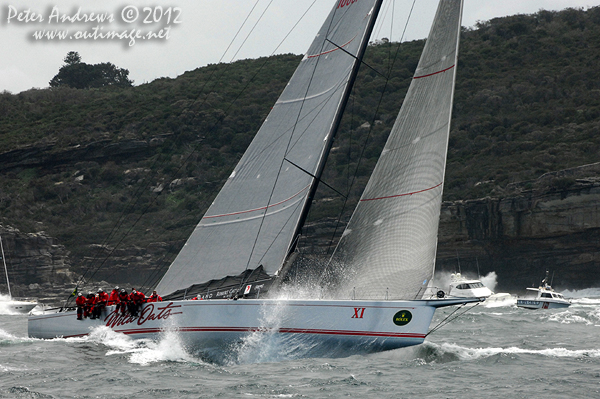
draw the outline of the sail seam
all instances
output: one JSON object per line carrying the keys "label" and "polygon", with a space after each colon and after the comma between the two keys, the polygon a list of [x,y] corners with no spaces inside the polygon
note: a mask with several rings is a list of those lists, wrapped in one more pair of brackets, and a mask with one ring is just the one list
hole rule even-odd
{"label": "sail seam", "polygon": [[413,77],[413,79],[418,79],[427,77],[435,75],[441,73],[445,72],[455,67],[455,64],[445,69],[432,73],[424,75],[418,76]]}
{"label": "sail seam", "polygon": [[292,199],[297,196],[304,191],[310,186],[308,185],[307,185],[298,192],[290,197],[277,203],[262,207],[253,209],[235,212],[225,214],[206,216],[202,219],[214,218],[228,216],[252,212],[266,209],[279,205],[288,201]]}
{"label": "sail seam", "polygon": [[355,35],[354,37],[344,44],[340,46],[338,46],[334,44],[336,47],[330,50],[322,52],[317,54],[309,55],[305,56],[308,58],[312,58],[319,57],[326,54],[336,51],[345,47],[355,40],[354,39],[359,35]]}
{"label": "sail seam", "polygon": [[369,201],[399,197],[408,196],[415,194],[421,193],[432,190],[442,185],[444,183],[440,183],[436,185],[422,190],[406,193],[395,195],[380,197],[375,198],[361,199],[360,202]]}

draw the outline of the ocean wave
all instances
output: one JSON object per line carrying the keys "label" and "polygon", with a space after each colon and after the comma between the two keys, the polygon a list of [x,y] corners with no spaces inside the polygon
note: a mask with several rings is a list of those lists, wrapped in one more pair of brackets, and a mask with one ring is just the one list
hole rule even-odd
{"label": "ocean wave", "polygon": [[588,289],[576,290],[565,290],[560,292],[566,297],[569,298],[590,298],[599,302],[596,303],[600,303],[600,288],[586,288]]}
{"label": "ocean wave", "polygon": [[63,339],[64,341],[74,343],[83,342],[106,346],[108,349],[105,356],[125,355],[129,357],[129,362],[135,364],[143,365],[143,366],[158,362],[179,362],[202,363],[202,361],[189,354],[179,335],[175,329],[167,329],[159,335],[159,340],[145,339],[133,339],[124,334],[115,331],[105,326],[100,326],[93,329],[87,336]]}
{"label": "ocean wave", "polygon": [[475,360],[503,354],[509,355],[514,354],[518,355],[522,354],[537,355],[546,357],[565,358],[600,358],[600,349],[588,349],[572,350],[564,348],[530,349],[526,349],[515,347],[502,348],[500,347],[476,348],[470,348],[450,343],[446,343],[439,345],[432,343],[430,345],[437,346],[439,351],[446,354],[450,354],[455,356],[461,360]]}
{"label": "ocean wave", "polygon": [[19,337],[12,334],[4,330],[0,329],[0,347],[6,345],[19,344],[19,343],[36,341],[34,340],[36,339],[25,337]]}

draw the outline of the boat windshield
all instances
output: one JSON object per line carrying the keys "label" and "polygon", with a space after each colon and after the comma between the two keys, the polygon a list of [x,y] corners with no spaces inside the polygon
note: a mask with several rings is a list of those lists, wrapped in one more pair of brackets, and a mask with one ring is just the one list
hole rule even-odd
{"label": "boat windshield", "polygon": [[472,283],[463,283],[456,286],[456,289],[472,289],[484,287],[484,285],[480,282],[476,282]]}
{"label": "boat windshield", "polygon": [[542,292],[541,297],[546,298],[552,298],[552,295],[549,293],[543,293]]}

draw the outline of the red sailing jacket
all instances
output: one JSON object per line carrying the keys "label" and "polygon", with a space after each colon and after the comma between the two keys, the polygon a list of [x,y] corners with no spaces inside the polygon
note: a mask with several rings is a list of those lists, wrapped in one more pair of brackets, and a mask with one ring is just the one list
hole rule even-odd
{"label": "red sailing jacket", "polygon": [[95,296],[91,297],[86,299],[86,304],[89,306],[93,306],[97,301],[97,297]]}
{"label": "red sailing jacket", "polygon": [[164,300],[158,295],[152,294],[147,300],[147,302],[156,302]]}
{"label": "red sailing jacket", "polygon": [[134,303],[138,304],[146,302],[145,301],[145,296],[142,292],[138,291],[134,291],[130,296],[130,299],[134,301]]}
{"label": "red sailing jacket", "polygon": [[108,299],[108,305],[110,305],[117,304],[119,301],[119,292],[115,290],[113,290],[110,295]]}
{"label": "red sailing jacket", "polygon": [[98,304],[100,302],[104,302],[105,305],[109,298],[109,295],[105,292],[100,292],[99,294],[98,292],[97,300]]}
{"label": "red sailing jacket", "polygon": [[118,297],[119,301],[120,302],[127,303],[129,299],[129,297],[127,293],[119,293]]}
{"label": "red sailing jacket", "polygon": [[86,303],[86,298],[82,295],[77,297],[75,302],[78,307],[83,307]]}

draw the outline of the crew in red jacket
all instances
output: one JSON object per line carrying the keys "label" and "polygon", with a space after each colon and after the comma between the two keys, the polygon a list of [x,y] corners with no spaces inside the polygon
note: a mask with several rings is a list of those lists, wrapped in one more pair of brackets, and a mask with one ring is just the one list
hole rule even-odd
{"label": "crew in red jacket", "polygon": [[147,302],[158,302],[163,300],[162,297],[159,296],[155,290],[154,290],[152,294],[147,300]]}
{"label": "crew in red jacket", "polygon": [[125,289],[121,289],[118,296],[119,302],[116,311],[120,311],[122,315],[124,315],[128,309],[129,305],[129,297]]}
{"label": "crew in red jacket", "polygon": [[87,296],[86,297],[86,302],[84,308],[84,316],[85,318],[90,317],[93,309],[96,302],[96,298],[94,294],[92,292],[88,292]]}
{"label": "crew in red jacket", "polygon": [[100,316],[102,312],[106,307],[109,297],[109,295],[101,288],[100,287],[96,296],[96,300],[92,313],[92,317],[90,318],[95,319],[100,318]]}
{"label": "crew in red jacket", "polygon": [[117,285],[111,292],[109,296],[107,305],[109,306],[111,305],[115,305],[119,303],[119,288]]}
{"label": "crew in red jacket", "polygon": [[131,307],[130,310],[131,315],[135,317],[138,315],[138,311],[141,309],[142,305],[145,301],[145,296],[143,293],[132,288],[132,292],[129,296],[129,302]]}
{"label": "crew in red jacket", "polygon": [[78,321],[83,319],[84,310],[86,303],[86,298],[80,293],[79,293],[76,299],[77,311],[77,317]]}

